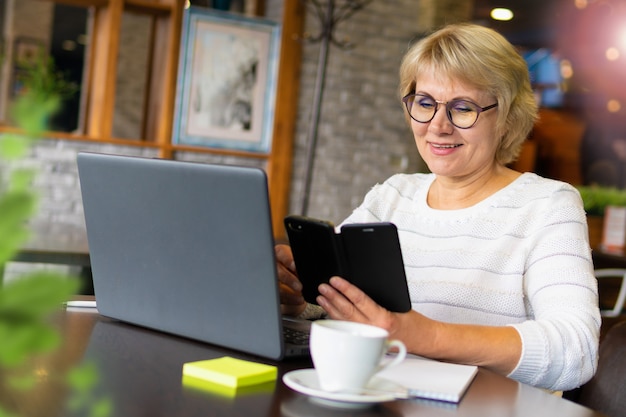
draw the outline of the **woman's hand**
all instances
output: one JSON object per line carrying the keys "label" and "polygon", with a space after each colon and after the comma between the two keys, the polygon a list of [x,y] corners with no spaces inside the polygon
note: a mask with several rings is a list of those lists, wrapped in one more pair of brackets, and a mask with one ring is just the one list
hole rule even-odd
{"label": "woman's hand", "polygon": [[317,297],[317,302],[328,314],[332,319],[345,320],[370,324],[386,329],[392,334],[394,334],[397,321],[393,313],[383,308],[375,302],[360,289],[341,277],[332,277],[328,284],[321,284],[319,287],[320,296]]}
{"label": "woman's hand", "polygon": [[275,246],[275,254],[277,262],[277,269],[279,290],[281,306],[281,313],[287,315],[296,316],[303,312],[306,307],[306,303],[302,295],[302,285],[298,278],[291,249],[288,245],[280,244]]}

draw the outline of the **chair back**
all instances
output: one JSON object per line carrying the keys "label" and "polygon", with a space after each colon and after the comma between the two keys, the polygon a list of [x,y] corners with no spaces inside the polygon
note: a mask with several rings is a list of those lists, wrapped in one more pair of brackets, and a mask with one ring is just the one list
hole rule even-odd
{"label": "chair back", "polygon": [[610,417],[623,417],[626,409],[626,322],[620,322],[611,328],[600,345],[599,354],[599,362],[597,372],[591,380],[581,387],[577,402],[583,405],[603,413]]}
{"label": "chair back", "polygon": [[626,269],[622,268],[604,268],[602,269],[596,269],[594,273],[600,284],[601,279],[612,278],[621,278],[621,282],[619,291],[614,304],[610,309],[602,309],[600,314],[604,317],[616,317],[620,316],[626,302]]}

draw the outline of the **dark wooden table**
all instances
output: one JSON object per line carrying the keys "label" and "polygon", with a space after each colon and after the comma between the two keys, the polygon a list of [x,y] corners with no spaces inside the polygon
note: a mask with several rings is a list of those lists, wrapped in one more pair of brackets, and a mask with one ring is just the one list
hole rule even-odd
{"label": "dark wooden table", "polygon": [[401,400],[379,404],[360,410],[344,410],[321,405],[285,386],[280,377],[290,370],[311,367],[310,359],[290,360],[274,364],[279,367],[279,378],[273,386],[265,386],[258,392],[245,392],[230,396],[188,387],[182,383],[182,366],[184,362],[220,357],[226,355],[267,363],[272,363],[259,358],[198,342],[118,322],[101,316],[93,309],[69,309],[59,314],[56,320],[64,341],[62,348],[55,353],[33,363],[38,380],[33,393],[23,394],[8,390],[0,383],[0,404],[24,417],[86,416],[85,411],[73,414],[66,409],[72,394],[60,380],[59,375],[76,364],[90,362],[97,366],[100,380],[94,398],[108,397],[115,407],[112,416],[123,417],[147,416],[151,417],[236,416],[331,416],[390,416],[460,416],[483,417],[519,416],[546,417],[562,416],[575,417],[600,416],[600,414],[532,387],[521,384],[481,368],[462,401],[458,404],[419,400]]}

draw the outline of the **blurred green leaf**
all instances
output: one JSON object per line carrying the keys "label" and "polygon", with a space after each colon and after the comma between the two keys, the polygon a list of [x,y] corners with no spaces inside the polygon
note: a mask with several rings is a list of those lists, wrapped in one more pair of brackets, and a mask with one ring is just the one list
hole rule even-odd
{"label": "blurred green leaf", "polygon": [[43,271],[31,274],[27,277],[23,277],[6,284],[0,294],[0,318],[9,317],[39,318],[59,308],[63,302],[67,301],[78,289],[79,284],[78,280],[69,278],[59,274]]}
{"label": "blurred green leaf", "polygon": [[90,417],[106,417],[112,414],[113,410],[113,404],[110,398],[104,397],[96,401],[92,406]]}
{"label": "blurred green leaf", "polygon": [[26,220],[33,215],[36,207],[36,199],[33,193],[22,189],[15,190],[7,190],[0,200],[0,217],[6,220],[6,227],[8,227],[12,224]]}
{"label": "blurred green leaf", "polygon": [[2,134],[0,137],[0,156],[8,160],[11,159],[16,159],[24,157],[27,153],[29,149],[30,141],[28,138],[22,135],[14,134]]}
{"label": "blurred green leaf", "polygon": [[77,390],[90,390],[94,388],[98,380],[98,372],[96,366],[92,363],[87,363],[79,367],[73,369],[69,371],[66,377],[69,385],[73,388]]}
{"label": "blurred green leaf", "polygon": [[0,366],[5,367],[15,367],[23,363],[26,359],[35,354],[39,354],[49,352],[60,344],[60,336],[57,331],[49,326],[32,321],[16,320],[12,318],[0,317],[0,332],[3,342],[0,346]]}
{"label": "blurred green leaf", "polygon": [[5,410],[0,406],[0,417],[18,417],[18,416]]}
{"label": "blurred green leaf", "polygon": [[[18,191],[30,193],[32,197],[36,202],[36,195],[31,191],[35,174],[34,170],[28,169],[16,169],[11,173],[8,190],[18,192]],[[33,209],[33,215],[35,210]]]}
{"label": "blurred green leaf", "polygon": [[26,360],[30,355],[50,351],[58,346],[60,338],[58,334],[47,322],[47,317],[56,310],[75,293],[79,285],[78,280],[68,278],[58,274],[49,273],[44,271],[20,278],[5,284],[0,292],[0,348],[0,366],[16,366]]}
{"label": "blurred green leaf", "polygon": [[27,191],[7,191],[0,198],[0,237],[0,266],[11,258],[16,250],[25,242],[28,237],[26,222],[31,215],[35,212],[36,202],[35,196]]}
{"label": "blurred green leaf", "polygon": [[22,128],[29,136],[34,136],[46,130],[48,125],[49,117],[57,111],[60,105],[60,99],[57,97],[46,97],[36,94],[30,94],[26,93],[19,97],[12,108],[11,115],[16,124]]}
{"label": "blurred green leaf", "polygon": [[[52,314],[79,289],[79,280],[59,274],[39,271],[4,284],[0,275],[0,374],[6,378],[2,382],[15,389],[24,390],[32,389],[36,381],[35,375],[26,371],[16,374],[16,370],[24,368],[31,356],[47,352],[59,346],[61,336],[51,322]],[[49,119],[60,108],[61,98],[76,93],[77,86],[64,80],[63,75],[55,71],[52,59],[46,59],[29,66],[19,77],[25,88],[17,97],[10,110],[11,119],[25,133],[0,135],[0,160],[13,161],[26,156],[33,141],[46,131]],[[37,202],[36,193],[32,192],[34,171],[29,169],[14,168],[7,177],[0,177],[0,271],[28,238],[28,221],[36,211]],[[95,367],[73,370],[66,380],[77,393],[68,400],[79,408],[82,416],[105,417],[111,414],[112,404],[107,398],[96,398],[93,390],[97,383],[97,371]],[[17,417],[5,409],[0,404],[0,417]]]}
{"label": "blurred green leaf", "polygon": [[24,391],[33,388],[37,382],[37,378],[32,374],[27,375],[13,376],[8,379],[9,386],[14,389]]}
{"label": "blurred green leaf", "polygon": [[[28,237],[28,232],[26,226],[27,220],[36,212],[37,204],[37,199],[34,193],[30,190],[34,174],[33,170],[27,169],[14,169],[8,179],[7,184],[0,184],[0,191],[4,191],[0,196],[0,237],[0,265],[2,265],[11,259],[14,255],[18,248],[22,246]],[[0,276],[0,283],[4,280]]]}
{"label": "blurred green leaf", "polygon": [[94,363],[88,362],[79,367],[75,368],[68,372],[66,378],[69,386],[74,389],[74,393],[69,400],[68,405],[73,412],[81,412],[81,414],[91,417],[106,417],[112,414],[113,408],[113,404],[109,397],[103,396],[97,398],[95,394],[98,381],[98,370]]}

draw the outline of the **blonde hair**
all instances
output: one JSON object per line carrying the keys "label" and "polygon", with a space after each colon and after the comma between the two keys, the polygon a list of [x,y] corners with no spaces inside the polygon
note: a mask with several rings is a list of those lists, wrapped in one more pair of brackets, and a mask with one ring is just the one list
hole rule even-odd
{"label": "blonde hair", "polygon": [[447,26],[435,32],[412,46],[403,58],[400,70],[400,97],[414,92],[418,76],[427,71],[446,76],[485,91],[496,98],[498,104],[497,111],[496,132],[500,138],[500,144],[496,152],[496,160],[502,164],[508,164],[516,159],[537,118],[537,105],[532,91],[526,62],[517,51],[502,35],[491,29],[474,24],[462,23]]}

